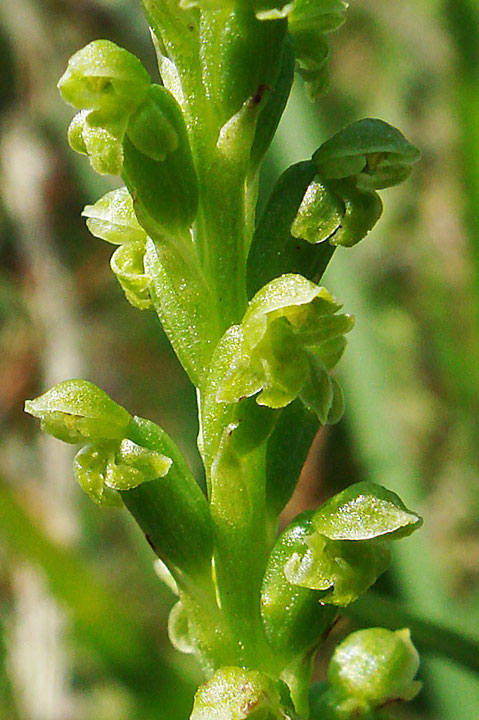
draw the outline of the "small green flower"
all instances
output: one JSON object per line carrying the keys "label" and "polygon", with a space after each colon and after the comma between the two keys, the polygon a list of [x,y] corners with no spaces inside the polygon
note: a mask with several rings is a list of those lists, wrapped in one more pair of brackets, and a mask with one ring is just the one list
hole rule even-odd
{"label": "small green flower", "polygon": [[69,380],[58,384],[42,395],[35,399],[25,403],[25,411],[41,420],[41,426],[42,430],[65,442],[74,444],[90,440],[122,440],[125,436],[131,417],[125,409],[113,401],[106,393],[90,382],[83,380]]}

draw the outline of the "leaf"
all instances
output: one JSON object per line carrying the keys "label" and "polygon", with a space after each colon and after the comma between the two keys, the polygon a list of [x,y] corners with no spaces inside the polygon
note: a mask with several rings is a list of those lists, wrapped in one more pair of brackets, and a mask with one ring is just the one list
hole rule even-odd
{"label": "leaf", "polygon": [[365,482],[360,482],[352,485],[330,499],[314,514],[314,526],[318,533],[332,540],[367,540],[386,536],[391,540],[409,535],[421,526],[422,520],[418,515],[408,510],[396,494],[379,485]]}

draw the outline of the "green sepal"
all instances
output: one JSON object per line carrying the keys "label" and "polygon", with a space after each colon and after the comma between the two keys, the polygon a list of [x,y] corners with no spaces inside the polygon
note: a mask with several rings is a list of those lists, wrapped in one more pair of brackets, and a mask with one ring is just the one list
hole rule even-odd
{"label": "green sepal", "polygon": [[73,472],[76,480],[84,492],[98,505],[122,508],[123,505],[120,494],[105,484],[108,461],[113,452],[113,447],[105,443],[88,443],[79,450],[75,456],[73,462]]}
{"label": "green sepal", "polygon": [[182,602],[178,601],[170,611],[168,619],[168,636],[171,643],[175,649],[184,654],[193,654],[195,651],[195,645],[190,633],[188,615]]}
{"label": "green sepal", "polygon": [[[150,235],[159,235],[166,234],[172,236],[183,235],[192,223],[196,215],[198,200],[198,184],[194,167],[186,128],[180,107],[169,91],[158,85],[153,85],[150,92],[152,102],[157,105],[158,111],[170,124],[178,136],[178,146],[167,154],[164,160],[156,160],[138,149],[127,134],[124,138],[123,145],[124,160],[123,167],[123,177],[130,192],[135,198],[135,211],[142,226],[146,228]],[[152,139],[149,135],[148,146]]]}
{"label": "green sepal", "polygon": [[284,660],[285,664],[289,664],[295,657],[301,657],[320,642],[321,638],[333,621],[337,611],[334,607],[326,605],[322,602],[324,592],[297,586],[289,582],[285,575],[285,566],[295,553],[303,552],[305,540],[312,531],[312,512],[308,511],[297,517],[278,539],[269,559],[263,581],[261,595],[261,612],[268,641],[273,648]]}
{"label": "green sepal", "polygon": [[364,706],[371,708],[380,707],[389,701],[412,700],[421,689],[421,683],[414,679],[419,667],[419,655],[411,640],[409,628],[393,631],[382,628],[369,628],[351,633],[335,650],[328,669],[328,681],[339,705],[342,703],[352,709],[355,701],[359,707]]}
{"label": "green sepal", "polygon": [[80,154],[88,155],[88,151],[83,136],[83,130],[86,118],[90,111],[88,110],[82,110],[73,117],[67,131],[67,138],[71,149]]}
{"label": "green sepal", "polygon": [[131,417],[125,409],[113,401],[106,393],[90,382],[83,380],[69,380],[58,384],[42,395],[35,399],[25,403],[25,411],[35,417],[40,419],[42,430],[65,442],[74,444],[90,440],[123,440]]}
{"label": "green sepal", "polygon": [[75,477],[82,488],[97,504],[122,506],[121,496],[116,491],[130,490],[144,483],[166,475],[172,463],[171,459],[159,453],[135,444],[131,440],[125,439],[120,442],[110,441],[103,441],[86,444],[75,456],[73,465]]}
{"label": "green sepal", "polygon": [[[256,402],[274,409],[284,407],[301,395],[302,389],[311,397],[313,391],[309,387],[313,383],[318,398],[320,377],[316,371],[318,361],[315,355],[308,353],[308,348],[320,348],[322,343],[348,332],[353,327],[353,319],[347,315],[335,315],[340,305],[328,291],[297,275],[284,275],[271,282],[255,295],[249,304],[243,320],[238,330],[238,351],[232,359],[231,365],[217,392],[217,402],[232,403],[257,394]],[[332,388],[328,390],[327,408],[317,413],[320,421],[326,420],[328,411],[332,403]],[[318,402],[308,404],[314,409],[319,409]]]}
{"label": "green sepal", "polygon": [[129,118],[127,129],[128,136],[137,150],[154,160],[163,161],[167,155],[177,149],[179,142],[179,136],[174,124],[176,117],[172,117],[169,98],[170,94],[167,90],[156,85],[152,85],[142,103]]}
{"label": "green sepal", "polygon": [[114,455],[114,460],[107,465],[106,478],[105,482],[111,489],[119,491],[130,490],[146,482],[163,477],[169,472],[172,462],[170,458],[156,451],[138,445],[129,439],[123,439]]}
{"label": "green sepal", "polygon": [[151,83],[149,75],[138,58],[109,40],[98,40],[92,42],[74,54],[69,60],[67,69],[58,82],[58,87],[64,100],[78,109],[99,110],[106,116],[120,116],[131,113],[143,99]]}
{"label": "green sepal", "polygon": [[223,720],[285,720],[280,705],[280,696],[278,688],[268,676],[255,670],[248,670],[238,667],[222,667],[203,685],[198,690],[195,697],[191,720],[213,720],[219,718]]}
{"label": "green sepal", "polygon": [[139,224],[134,211],[132,198],[126,187],[121,187],[105,194],[93,205],[88,205],[83,209],[82,216],[87,218],[86,224],[90,232],[96,237],[116,245],[132,242],[146,242],[147,236],[145,231]]}
{"label": "green sepal", "polygon": [[281,68],[281,60],[283,44],[286,35],[287,25],[285,20],[273,21],[267,23],[259,21],[251,11],[236,3],[234,8],[219,9],[202,14],[200,27],[201,57],[203,68],[203,79],[208,97],[214,105],[218,127],[223,126],[241,107],[247,99],[253,97],[260,87],[274,87]]}
{"label": "green sepal", "polygon": [[325,180],[318,174],[308,187],[291,227],[291,233],[293,237],[315,244],[327,241],[332,245],[353,246],[367,235],[382,215],[382,203],[377,192],[360,190],[353,179],[333,180]]}
{"label": "green sepal", "polygon": [[291,233],[291,228],[305,194],[317,171],[312,161],[304,161],[290,167],[280,177],[256,226],[248,257],[247,268],[247,282],[248,296],[252,297],[263,286],[275,278],[286,273],[296,273],[316,282],[318,282],[335,250],[326,243],[318,246],[313,246],[306,242],[299,242]]}
{"label": "green sepal", "polygon": [[128,427],[127,438],[143,448],[171,458],[172,463],[167,474],[137,487],[120,493],[125,506],[134,517],[155,553],[170,569],[174,570],[176,580],[179,572],[198,578],[200,584],[205,577],[211,576],[211,560],[213,549],[211,518],[207,501],[197,482],[191,473],[184,458],[171,438],[155,423],[135,416]]}
{"label": "green sepal", "polygon": [[111,120],[98,111],[82,111],[73,118],[68,130],[68,141],[74,151],[87,155],[94,170],[100,174],[107,174],[118,175],[122,173],[123,161],[122,140],[125,128],[125,121],[121,119],[116,119]]}
{"label": "green sepal", "polygon": [[152,308],[153,304],[150,294],[151,279],[145,272],[144,264],[145,250],[145,242],[132,241],[119,246],[112,255],[110,263],[113,272],[117,278],[125,294],[127,300],[135,307],[142,310]]}
{"label": "green sepal", "polygon": [[414,164],[419,160],[420,154],[419,150],[408,142],[404,136],[395,128],[382,120],[366,118],[353,123],[337,133],[323,144],[313,155],[313,159],[322,177],[326,179],[338,179],[354,177],[358,188],[365,190],[375,190],[390,187],[400,183],[408,177]]}
{"label": "green sepal", "polygon": [[375,538],[384,537],[388,539],[396,539],[408,536],[422,525],[422,519],[415,513],[407,509],[397,494],[377,484],[365,482],[361,482],[352,485],[325,502],[315,514],[313,523],[316,531],[322,535],[332,540],[370,540]]}
{"label": "green sepal", "polygon": [[363,542],[331,541],[313,531],[305,540],[302,548],[293,554],[284,566],[284,573],[289,582],[300,587],[323,591],[322,602],[339,606],[346,606],[355,600],[362,594],[390,567],[391,555],[388,545],[383,541]]}

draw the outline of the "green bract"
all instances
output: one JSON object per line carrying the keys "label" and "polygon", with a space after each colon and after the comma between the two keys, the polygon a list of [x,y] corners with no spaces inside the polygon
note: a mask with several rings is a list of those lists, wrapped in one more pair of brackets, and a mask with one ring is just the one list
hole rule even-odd
{"label": "green bract", "polygon": [[130,193],[136,198],[135,208],[141,224],[148,229],[150,235],[165,234],[170,235],[183,234],[195,219],[198,202],[198,185],[187,132],[181,109],[169,91],[158,85],[153,85],[148,96],[148,105],[134,117],[132,126],[128,128],[123,144],[124,159],[123,176]]}
{"label": "green bract", "polygon": [[419,150],[408,142],[398,130],[382,120],[366,118],[353,123],[340,131],[322,145],[313,155],[313,159],[322,177],[326,179],[336,179],[354,177],[359,188],[373,190],[390,187],[399,183],[407,178],[420,155]]}
{"label": "green bract", "polygon": [[67,70],[58,82],[58,87],[64,100],[78,109],[100,110],[105,117],[115,117],[134,110],[143,99],[151,83],[150,77],[140,61],[132,54],[108,40],[98,40],[89,44],[73,55],[68,64]]}
{"label": "green bract", "polygon": [[146,233],[137,221],[133,206],[133,199],[125,186],[107,193],[94,204],[85,206],[82,215],[87,218],[86,224],[91,233],[95,236],[113,244],[118,245],[129,242],[146,242],[147,237]]}
{"label": "green bract", "polygon": [[25,403],[25,411],[40,419],[42,428],[46,432],[66,442],[75,444],[87,440],[109,439],[114,440],[120,440],[124,438],[131,417],[125,409],[116,403],[103,391],[90,382],[83,380],[68,380],[55,386],[44,394],[35,399]]}
{"label": "green bract", "polygon": [[213,677],[199,689],[195,697],[194,705],[190,720],[275,720],[284,717],[281,711],[279,692],[270,679],[262,673],[255,671],[250,671],[237,667],[224,667],[217,671]]}
{"label": "green bract", "polygon": [[336,315],[341,306],[329,292],[298,275],[285,275],[271,282],[255,295],[249,305],[239,330],[241,338],[237,352],[217,394],[217,401],[231,403],[258,393],[257,403],[273,408],[285,407],[298,396],[317,414],[322,424],[328,421],[328,414],[332,407],[336,387],[329,376],[330,364],[332,357],[330,350],[331,342],[341,337],[352,329],[354,322],[350,315]]}

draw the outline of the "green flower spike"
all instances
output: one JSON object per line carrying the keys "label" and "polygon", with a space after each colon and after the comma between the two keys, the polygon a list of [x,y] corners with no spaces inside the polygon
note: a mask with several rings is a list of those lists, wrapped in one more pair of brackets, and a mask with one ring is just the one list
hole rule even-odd
{"label": "green flower spike", "polygon": [[107,40],[97,40],[89,44],[72,56],[68,63],[67,69],[58,82],[58,87],[65,102],[79,109],[97,110],[102,112],[104,117],[116,117],[131,113],[141,102],[146,94],[151,83],[149,75],[139,59],[124,49]]}
{"label": "green flower spike", "polygon": [[35,399],[25,403],[25,411],[41,420],[41,427],[44,431],[65,442],[74,444],[91,440],[122,440],[125,436],[131,417],[125,409],[116,403],[103,391],[90,382],[83,380],[69,380],[56,385],[44,394]]}
{"label": "green flower spike", "polygon": [[137,221],[133,206],[133,199],[125,186],[107,193],[94,204],[85,206],[82,215],[87,218],[86,224],[92,235],[115,245],[132,242],[141,242],[146,243],[147,235]]}
{"label": "green flower spike", "polygon": [[344,348],[344,334],[352,329],[354,322],[352,316],[336,314],[341,306],[328,291],[297,275],[284,275],[270,283],[257,293],[250,303],[238,331],[241,337],[239,349],[217,393],[218,402],[232,403],[257,394],[257,403],[272,408],[283,408],[299,396],[307,406],[317,414],[321,423],[327,423],[332,408],[335,421],[340,413],[341,402],[339,389],[329,376],[329,371],[338,362]]}
{"label": "green flower spike", "polygon": [[283,720],[284,716],[280,708],[280,700],[279,691],[268,677],[260,672],[236,667],[223,667],[218,670],[209,681],[200,687],[196,695],[190,720]]}
{"label": "green flower spike", "polygon": [[370,628],[352,633],[335,650],[328,669],[328,677],[329,687],[313,702],[312,713],[313,720],[355,720],[360,717],[369,720],[378,717],[374,711],[392,702],[412,700],[421,689],[421,683],[414,679],[419,667],[419,656],[411,640],[409,629],[403,629],[394,632],[383,628]]}

